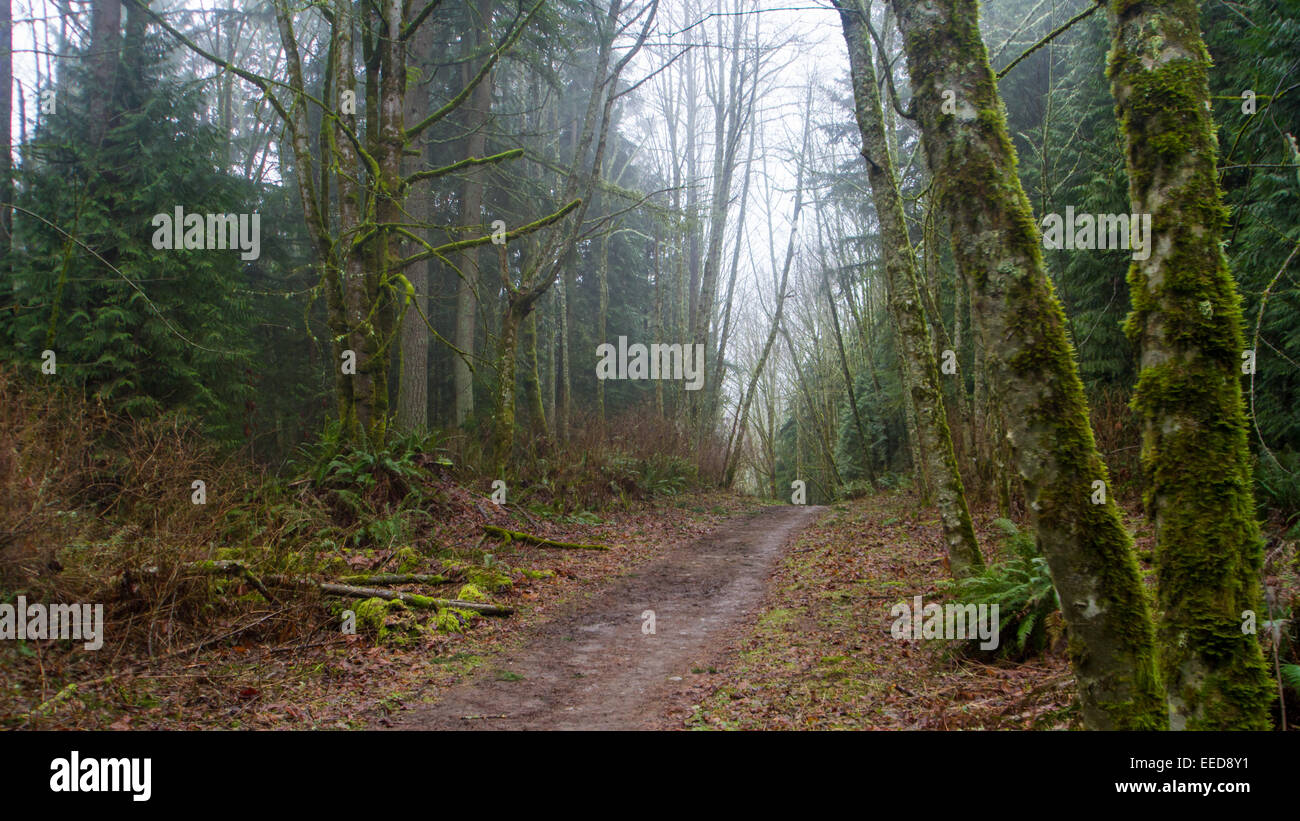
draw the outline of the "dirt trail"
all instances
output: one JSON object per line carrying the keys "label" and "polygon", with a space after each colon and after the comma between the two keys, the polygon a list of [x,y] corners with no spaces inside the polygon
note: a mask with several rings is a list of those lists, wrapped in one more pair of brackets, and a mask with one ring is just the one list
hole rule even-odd
{"label": "dirt trail", "polygon": [[[719,530],[693,542],[674,546],[661,558],[613,582],[609,587],[534,628],[522,651],[487,664],[480,675],[448,691],[436,704],[420,706],[392,719],[395,729],[635,729],[657,727],[673,677],[688,675],[691,663],[717,649],[722,635],[761,602],[767,578],[788,543],[827,508],[779,505],[728,523]],[[642,613],[654,610],[655,633],[644,633]]]}

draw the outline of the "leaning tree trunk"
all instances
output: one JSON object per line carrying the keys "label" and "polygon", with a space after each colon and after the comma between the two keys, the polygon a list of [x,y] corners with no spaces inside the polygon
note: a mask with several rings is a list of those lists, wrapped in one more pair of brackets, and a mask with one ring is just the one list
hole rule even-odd
{"label": "leaning tree trunk", "polygon": [[1254,510],[1245,413],[1240,380],[1243,345],[1239,296],[1220,245],[1227,216],[1217,179],[1217,150],[1207,78],[1210,60],[1200,33],[1197,4],[1191,0],[1161,0],[1136,4],[1111,3],[1113,43],[1108,72],[1125,141],[1132,213],[1151,216],[1149,258],[1132,262],[1128,276],[1133,308],[1125,329],[1141,351],[1141,368],[1132,402],[1142,420],[1146,507],[1155,529],[1159,605],[1161,610],[1161,666],[1173,729],[1268,729],[1273,687],[1257,639],[1240,628],[1245,611],[1258,611],[1262,547]]}
{"label": "leaning tree trunk", "polygon": [[946,409],[917,278],[917,260],[909,239],[903,208],[888,144],[868,32],[864,20],[866,9],[861,0],[833,0],[839,10],[849,54],[856,116],[863,143],[861,153],[866,160],[873,201],[880,226],[882,254],[890,309],[897,322],[901,354],[908,362],[911,379],[907,386],[916,408],[922,450],[934,488],[951,572],[957,578],[969,577],[984,566],[970,515],[948,425]]}
{"label": "leaning tree trunk", "polygon": [[979,31],[977,0],[892,0],[904,41],[924,149],[950,221],[957,264],[969,283],[973,320],[986,351],[991,384],[1001,398],[1018,469],[1024,481],[1031,515],[1060,599],[1085,725],[1094,729],[1160,729],[1169,723],[1156,666],[1154,631],[1132,544],[1111,494],[1094,505],[1095,483],[1105,483],[1108,474],[1095,445],[1082,385],[1066,334],[1061,306],[1045,273],[1039,232],[1016,172],[1016,156],[1008,136],[1005,114]]}

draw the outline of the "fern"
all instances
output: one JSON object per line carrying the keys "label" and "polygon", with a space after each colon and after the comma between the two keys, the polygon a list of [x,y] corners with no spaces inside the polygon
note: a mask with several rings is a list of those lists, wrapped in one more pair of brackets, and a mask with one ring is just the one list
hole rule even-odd
{"label": "fern", "polygon": [[1283,683],[1298,694],[1300,694],[1300,664],[1285,664],[1280,666],[1280,677]]}
{"label": "fern", "polygon": [[[999,653],[1016,656],[1030,655],[1042,651],[1047,646],[1049,621],[1059,608],[1059,603],[1046,560],[1038,554],[1033,533],[1022,531],[1011,521],[1000,518],[993,523],[1003,534],[1004,546],[1016,554],[1015,558],[990,566],[981,574],[944,585],[962,602],[970,604],[997,605],[999,610]],[[971,642],[969,646],[974,649],[979,642]]]}

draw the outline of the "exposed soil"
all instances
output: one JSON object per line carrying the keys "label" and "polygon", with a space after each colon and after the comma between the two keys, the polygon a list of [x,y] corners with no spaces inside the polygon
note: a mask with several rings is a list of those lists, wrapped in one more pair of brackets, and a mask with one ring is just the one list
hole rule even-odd
{"label": "exposed soil", "polygon": [[[735,521],[702,538],[670,549],[663,557],[616,580],[598,594],[572,604],[534,628],[523,649],[488,666],[481,674],[447,691],[437,702],[389,717],[393,727],[404,729],[644,729],[659,726],[669,694],[696,663],[717,651],[729,630],[744,623],[762,601],[768,578],[793,538],[827,509],[822,507],[776,506]],[[653,611],[654,633],[649,632],[645,611]]]}

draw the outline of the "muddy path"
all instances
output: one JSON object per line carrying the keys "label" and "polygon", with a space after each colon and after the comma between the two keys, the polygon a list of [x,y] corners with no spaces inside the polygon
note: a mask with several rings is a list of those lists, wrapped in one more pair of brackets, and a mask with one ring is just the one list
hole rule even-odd
{"label": "muddy path", "polygon": [[[488,663],[480,674],[446,692],[436,703],[418,706],[390,718],[395,729],[457,730],[578,729],[646,729],[658,726],[670,691],[699,659],[711,656],[727,633],[741,623],[760,604],[769,575],[794,536],[827,509],[822,507],[777,506],[731,521],[699,540],[672,547],[660,558],[612,581],[606,589],[570,606],[534,629],[521,650]],[[645,611],[653,611],[654,633],[649,633]]]}

